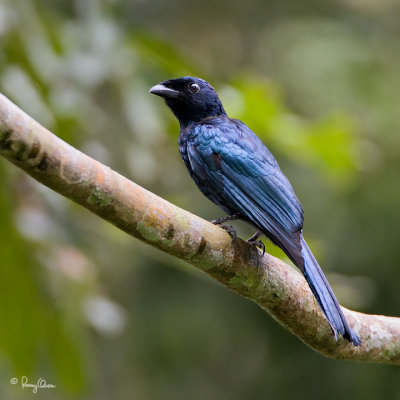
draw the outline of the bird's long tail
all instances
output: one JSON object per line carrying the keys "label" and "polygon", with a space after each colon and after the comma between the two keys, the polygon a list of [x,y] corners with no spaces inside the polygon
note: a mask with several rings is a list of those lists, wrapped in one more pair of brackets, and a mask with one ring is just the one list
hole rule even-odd
{"label": "bird's long tail", "polygon": [[361,339],[348,325],[340,306],[330,286],[319,265],[304,239],[301,239],[302,250],[302,254],[304,261],[304,275],[320,307],[327,319],[336,337],[338,331],[346,340],[351,342],[356,346],[361,346]]}

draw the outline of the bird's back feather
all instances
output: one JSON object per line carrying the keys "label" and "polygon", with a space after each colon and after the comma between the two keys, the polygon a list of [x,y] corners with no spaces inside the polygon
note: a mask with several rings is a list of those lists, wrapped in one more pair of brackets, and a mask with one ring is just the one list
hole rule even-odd
{"label": "bird's back feather", "polygon": [[276,160],[259,138],[245,125],[239,121],[224,116],[208,118],[200,123],[191,126],[186,132],[182,132],[180,141],[186,144],[179,147],[184,151],[183,157],[188,168],[190,174],[204,194],[227,212],[231,214],[239,213],[284,250],[293,261],[302,268],[300,238],[304,219],[301,205],[295,194],[291,185],[280,169]]}

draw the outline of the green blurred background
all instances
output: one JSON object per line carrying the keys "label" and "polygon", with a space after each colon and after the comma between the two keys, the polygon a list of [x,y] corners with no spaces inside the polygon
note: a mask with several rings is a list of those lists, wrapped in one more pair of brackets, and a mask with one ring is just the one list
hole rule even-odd
{"label": "green blurred background", "polygon": [[[238,1],[130,0],[0,0],[0,91],[64,140],[168,200],[208,220],[223,215],[194,187],[181,161],[177,146],[178,124],[161,100],[148,94],[148,88],[164,79],[192,74],[209,80],[218,90],[229,114],[246,122],[268,145],[293,185],[305,209],[305,235],[343,305],[368,313],[400,315],[400,245],[400,119],[400,3],[395,0],[258,0]],[[192,268],[132,238],[32,180],[5,160],[0,158],[0,399],[27,399],[35,395],[9,379],[26,375],[31,383],[42,377],[58,387],[35,394],[41,399],[311,399],[400,399],[400,373],[397,367],[329,360],[312,351],[254,304],[233,293]],[[252,233],[250,228],[238,224],[241,237]],[[268,251],[283,258],[283,254],[266,241]]]}

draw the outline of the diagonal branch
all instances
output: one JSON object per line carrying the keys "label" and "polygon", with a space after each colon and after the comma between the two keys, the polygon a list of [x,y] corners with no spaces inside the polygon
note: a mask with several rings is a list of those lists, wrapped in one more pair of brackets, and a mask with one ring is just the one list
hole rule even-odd
{"label": "diagonal branch", "polygon": [[27,115],[0,93],[0,154],[43,184],[84,207],[136,238],[179,258],[202,270],[239,294],[252,300],[308,345],[324,355],[338,359],[360,360],[400,365],[400,318],[364,314],[344,309],[347,320],[357,333],[361,334],[363,345],[356,348],[341,338],[336,342],[327,323],[314,299],[303,277],[288,265],[268,254],[263,257],[258,250],[239,239],[232,242],[231,237],[222,229],[162,199],[64,142]]}

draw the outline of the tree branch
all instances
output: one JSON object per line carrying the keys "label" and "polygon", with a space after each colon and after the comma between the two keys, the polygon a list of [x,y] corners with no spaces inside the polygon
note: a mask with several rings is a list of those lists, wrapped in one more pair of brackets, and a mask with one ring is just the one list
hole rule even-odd
{"label": "tree branch", "polygon": [[222,229],[176,206],[146,190],[64,142],[27,115],[0,93],[0,154],[43,184],[84,207],[136,238],[183,260],[202,270],[239,294],[252,300],[313,349],[329,357],[400,365],[400,318],[364,314],[344,309],[345,316],[355,331],[361,335],[363,342],[362,347],[355,347],[341,339],[336,342],[328,325],[302,276],[292,268],[273,256],[266,254],[262,257],[259,250],[239,239],[232,242],[231,237]]}

